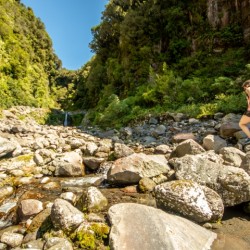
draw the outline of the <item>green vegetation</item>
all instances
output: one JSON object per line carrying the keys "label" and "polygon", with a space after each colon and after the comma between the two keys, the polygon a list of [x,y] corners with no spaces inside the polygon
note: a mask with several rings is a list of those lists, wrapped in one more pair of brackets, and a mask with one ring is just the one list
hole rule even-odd
{"label": "green vegetation", "polygon": [[212,28],[207,19],[207,1],[167,1],[154,0],[144,1],[140,0],[126,1],[111,0],[103,13],[102,22],[92,29],[93,39],[90,46],[96,54],[78,73],[78,78],[73,98],[73,108],[86,109],[88,113],[84,120],[87,124],[90,122],[104,127],[111,126],[118,127],[149,113],[184,112],[194,117],[210,116],[217,112],[242,112],[246,105],[244,96],[241,87],[242,82],[250,77],[250,72],[248,64],[250,46],[243,40],[242,16],[232,9],[231,18],[227,26]]}
{"label": "green vegetation", "polygon": [[24,155],[21,155],[16,157],[16,161],[29,162],[32,160],[34,155],[32,154],[28,154]]}
{"label": "green vegetation", "polygon": [[53,51],[51,39],[45,30],[45,26],[40,19],[35,17],[32,9],[26,7],[18,1],[12,0],[0,0],[0,87],[0,108],[8,108],[15,105],[23,105],[39,107],[50,107],[56,105],[56,98],[53,96],[51,83],[54,76],[61,67],[61,63]]}
{"label": "green vegetation", "polygon": [[[66,110],[87,110],[88,114],[84,118],[83,124],[96,124],[103,127],[119,127],[149,114],[159,114],[167,112],[183,112],[195,117],[203,117],[210,116],[217,112],[242,112],[246,106],[245,98],[242,92],[241,83],[250,78],[250,66],[249,62],[250,43],[244,39],[244,27],[243,13],[228,5],[229,16],[227,24],[219,24],[212,26],[207,17],[207,1],[203,0],[195,1],[128,0],[110,0],[103,14],[101,23],[92,29],[93,37],[90,47],[96,55],[78,71],[73,71],[61,68],[61,62],[53,52],[51,40],[48,35],[42,22],[34,16],[32,9],[27,8],[18,1],[12,0],[6,1],[0,0],[0,102],[0,108],[6,108],[16,105],[26,105],[38,107],[60,108]],[[63,116],[57,117],[52,113],[43,119],[52,124],[63,121]],[[73,119],[73,124],[80,124],[81,117],[76,115]],[[223,11],[218,18],[223,18]]]}
{"label": "green vegetation", "polygon": [[106,238],[107,240],[110,229],[106,224],[102,223],[92,223],[89,227],[88,229],[84,229],[80,231],[74,232],[70,237],[76,246],[82,249],[96,250],[97,249],[106,249],[108,250],[110,248],[107,246],[105,246],[105,240]]}

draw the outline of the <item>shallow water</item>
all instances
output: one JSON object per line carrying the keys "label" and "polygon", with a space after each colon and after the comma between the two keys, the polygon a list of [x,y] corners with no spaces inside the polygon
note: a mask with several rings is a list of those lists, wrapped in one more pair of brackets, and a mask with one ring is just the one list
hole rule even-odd
{"label": "shallow water", "polygon": [[[53,201],[60,196],[62,192],[70,191],[75,193],[79,198],[84,190],[85,189],[94,183],[90,181],[96,181],[95,184],[108,200],[108,206],[106,210],[101,213],[106,217],[108,209],[111,206],[118,203],[137,203],[146,205],[156,207],[155,199],[151,193],[139,193],[136,186],[122,187],[117,187],[111,186],[100,181],[98,183],[98,176],[94,175],[87,175],[86,177],[76,178],[62,178],[50,177],[50,183],[54,184],[52,189],[45,188],[47,184],[41,184],[39,180],[34,183],[17,187],[15,194],[5,200],[4,203],[14,204],[13,203],[23,199],[37,199],[43,202],[45,205]],[[243,212],[243,207],[240,205],[230,208],[226,208],[222,221],[215,229],[209,229],[218,234],[217,240],[213,244],[212,250],[250,250],[250,216]],[[3,228],[12,224],[13,226],[16,222],[16,209],[11,208],[7,216],[0,213],[0,227]]]}

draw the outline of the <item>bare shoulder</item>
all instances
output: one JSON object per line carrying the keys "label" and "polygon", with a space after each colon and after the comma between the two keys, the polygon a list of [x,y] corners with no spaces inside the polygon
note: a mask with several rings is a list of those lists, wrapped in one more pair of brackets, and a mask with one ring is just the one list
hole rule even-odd
{"label": "bare shoulder", "polygon": [[248,95],[249,97],[250,95],[250,87],[247,87],[245,90]]}

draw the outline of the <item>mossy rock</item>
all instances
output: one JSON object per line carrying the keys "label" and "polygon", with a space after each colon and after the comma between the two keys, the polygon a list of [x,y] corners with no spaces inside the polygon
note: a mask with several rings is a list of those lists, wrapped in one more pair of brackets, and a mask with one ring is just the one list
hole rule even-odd
{"label": "mossy rock", "polygon": [[107,250],[110,248],[104,244],[106,244],[105,240],[108,239],[108,235],[110,230],[109,226],[103,223],[91,223],[87,228],[83,228],[82,230],[77,231],[70,235],[70,238],[78,248],[85,249],[94,250],[98,249]]}
{"label": "mossy rock", "polygon": [[17,161],[24,162],[30,162],[33,158],[33,154],[28,154],[26,155],[22,155],[18,156],[15,158]]}
{"label": "mossy rock", "polygon": [[96,236],[96,238],[100,239],[101,240],[107,238],[108,233],[109,235],[110,228],[109,226],[103,223],[93,223],[90,227],[91,230],[93,230]]}
{"label": "mossy rock", "polygon": [[93,250],[97,248],[96,247],[95,236],[89,232],[78,232],[76,235],[76,242],[75,242],[77,246],[83,249],[89,249]]}

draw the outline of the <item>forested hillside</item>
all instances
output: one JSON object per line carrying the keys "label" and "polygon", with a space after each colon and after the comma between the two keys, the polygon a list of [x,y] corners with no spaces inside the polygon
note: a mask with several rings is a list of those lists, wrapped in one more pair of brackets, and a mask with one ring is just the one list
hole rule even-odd
{"label": "forested hillside", "polygon": [[96,56],[82,68],[78,76],[74,102],[74,108],[93,109],[93,112],[89,112],[88,119],[98,124],[109,125],[126,122],[148,112],[181,111],[200,117],[210,115],[219,111],[226,112],[241,112],[245,107],[245,101],[241,87],[242,82],[250,77],[249,64],[250,54],[249,33],[249,1],[223,1],[219,0],[179,1],[171,0],[167,1],[157,0],[110,0],[103,14],[101,23],[92,29],[93,35],[93,40],[90,45]]}
{"label": "forested hillside", "polygon": [[32,9],[26,7],[17,0],[0,0],[0,108],[9,107],[13,105],[25,105],[41,107],[55,106],[55,96],[53,96],[52,87],[53,79],[61,65],[60,61],[53,51],[52,42],[45,29],[43,22],[34,16]]}
{"label": "forested hillside", "polygon": [[61,62],[53,51],[52,42],[41,20],[35,17],[32,9],[26,7],[17,0],[0,0],[0,107],[9,107],[13,105],[25,105],[43,107],[56,107],[68,110],[82,109],[87,110],[86,121],[105,126],[118,126],[148,113],[175,112],[184,112],[196,117],[212,115],[217,112],[241,112],[245,109],[246,103],[241,87],[242,82],[250,78],[250,1],[199,0],[181,1],[169,0],[110,0],[103,13],[101,23],[97,26],[92,28],[93,38],[90,46],[95,56],[78,71],[71,71],[61,68]]}

